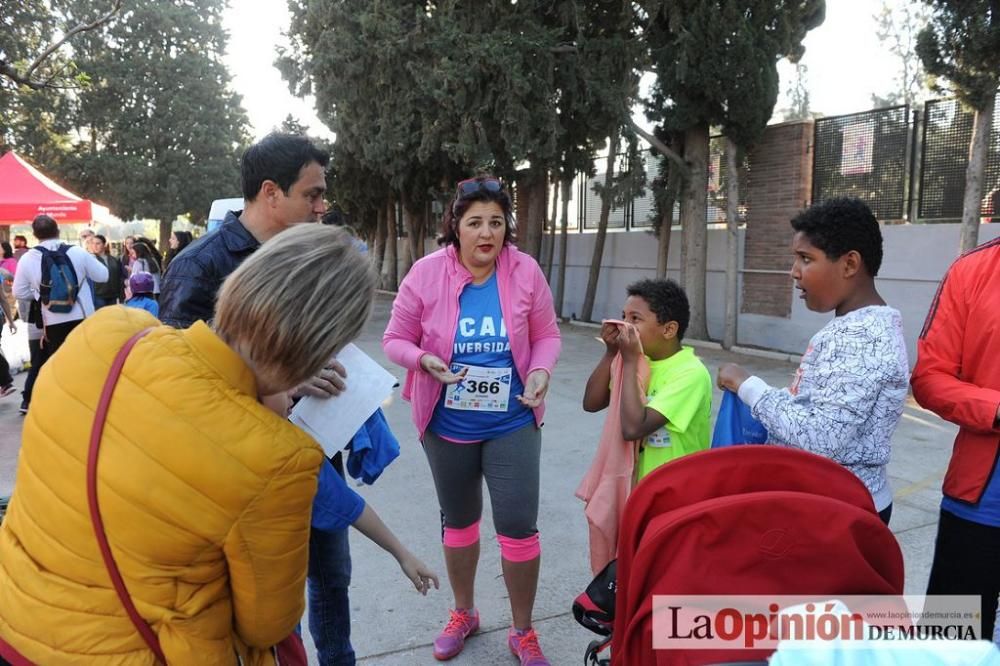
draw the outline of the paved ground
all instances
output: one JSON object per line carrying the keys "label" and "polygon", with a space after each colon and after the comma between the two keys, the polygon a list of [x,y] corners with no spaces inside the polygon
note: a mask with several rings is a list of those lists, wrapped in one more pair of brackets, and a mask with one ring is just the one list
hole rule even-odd
{"label": "paved ground", "polygon": [[[372,665],[435,665],[429,646],[445,620],[452,600],[447,590],[439,538],[439,518],[432,482],[412,425],[407,404],[396,398],[386,409],[387,418],[402,443],[402,455],[373,486],[359,490],[403,541],[441,575],[443,588],[424,598],[413,591],[390,557],[355,532],[351,535],[355,578],[352,587],[353,640],[361,663]],[[539,522],[543,548],[541,579],[536,604],[536,626],[547,655],[556,665],[581,663],[584,648],[594,636],[576,624],[569,609],[573,599],[589,581],[587,533],[582,504],[572,496],[591,459],[603,415],[583,413],[580,406],[584,384],[602,349],[593,329],[563,326],[563,354],[549,393],[547,421],[543,436],[541,516]],[[956,428],[910,402],[897,432],[890,474],[895,494],[892,528],[903,550],[906,566],[906,593],[920,594],[925,590],[933,548],[941,483]],[[508,665],[515,663],[505,647],[510,617],[490,515],[483,520],[483,553],[477,581],[477,605],[481,611],[482,629],[453,664]],[[0,495],[8,494],[13,485],[20,432],[19,401],[12,397],[0,401]],[[710,349],[697,350],[712,372],[723,362],[738,361],[774,385],[786,385],[795,369],[791,363],[737,355]],[[380,296],[373,319],[366,326],[359,345],[401,379],[404,373],[384,359],[379,343],[388,315],[390,299]]]}

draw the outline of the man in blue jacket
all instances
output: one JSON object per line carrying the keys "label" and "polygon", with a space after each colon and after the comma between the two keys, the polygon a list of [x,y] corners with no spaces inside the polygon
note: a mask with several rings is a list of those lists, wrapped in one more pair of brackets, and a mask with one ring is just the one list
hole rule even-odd
{"label": "man in blue jacket", "polygon": [[[222,226],[192,243],[173,259],[161,282],[160,317],[162,322],[178,328],[185,328],[200,320],[209,321],[213,318],[216,295],[223,281],[263,243],[283,230],[295,224],[318,222],[326,210],[324,196],[326,189],[325,170],[330,157],[315,147],[304,137],[273,133],[247,149],[241,160],[241,178],[245,210],[228,212]],[[309,627],[322,665],[354,665],[355,657],[350,641],[350,609],[348,595],[351,571],[347,530],[327,531],[313,528],[310,539],[308,582]],[[335,361],[318,376],[298,388],[298,394],[320,397],[336,396],[345,388],[343,367]],[[343,468],[340,453],[330,461],[341,475]]]}

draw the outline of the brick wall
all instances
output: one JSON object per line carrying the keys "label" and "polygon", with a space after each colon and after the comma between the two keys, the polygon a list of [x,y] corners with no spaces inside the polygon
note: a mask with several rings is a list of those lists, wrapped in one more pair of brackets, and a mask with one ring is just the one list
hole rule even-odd
{"label": "brick wall", "polygon": [[812,147],[814,132],[813,120],[779,124],[768,127],[761,142],[754,148],[749,157],[748,215],[744,256],[744,270],[781,271],[783,274],[746,272],[743,277],[742,312],[788,318],[791,313],[793,286],[787,274],[791,261],[789,246],[793,234],[789,224],[791,218],[809,204],[812,187]]}

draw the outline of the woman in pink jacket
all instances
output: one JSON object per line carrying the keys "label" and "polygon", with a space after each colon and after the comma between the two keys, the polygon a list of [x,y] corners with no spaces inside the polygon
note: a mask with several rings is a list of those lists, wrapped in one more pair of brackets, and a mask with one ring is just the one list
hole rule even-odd
{"label": "woman in pink jacket", "polygon": [[434,643],[434,657],[443,661],[461,653],[465,639],[480,627],[474,601],[474,583],[479,554],[479,526],[482,508],[482,478],[487,480],[513,618],[507,644],[523,665],[547,666],[531,623],[540,561],[540,548],[537,528],[540,452],[543,403],[561,344],[549,287],[537,263],[512,245],[514,231],[511,198],[496,178],[477,178],[460,182],[443,218],[443,248],[415,263],[401,285],[382,344],[389,359],[408,370],[403,396],[411,402],[413,418],[429,462],[443,518],[443,549],[456,605],[446,625]]}

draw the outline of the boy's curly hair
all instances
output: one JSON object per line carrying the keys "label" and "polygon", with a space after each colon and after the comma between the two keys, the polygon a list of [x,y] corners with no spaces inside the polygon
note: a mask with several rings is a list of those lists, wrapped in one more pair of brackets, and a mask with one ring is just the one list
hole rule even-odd
{"label": "boy's curly hair", "polygon": [[875,278],[883,260],[883,240],[879,225],[870,208],[861,199],[844,197],[831,199],[812,206],[791,220],[791,226],[797,232],[803,233],[812,245],[821,250],[833,262],[852,250],[859,253],[869,274]]}
{"label": "boy's curly hair", "polygon": [[678,327],[677,339],[682,339],[689,324],[690,314],[689,303],[686,294],[677,282],[669,279],[644,279],[631,284],[627,288],[627,296],[637,296],[645,300],[651,311],[656,315],[658,323],[663,324],[672,321],[677,322]]}

